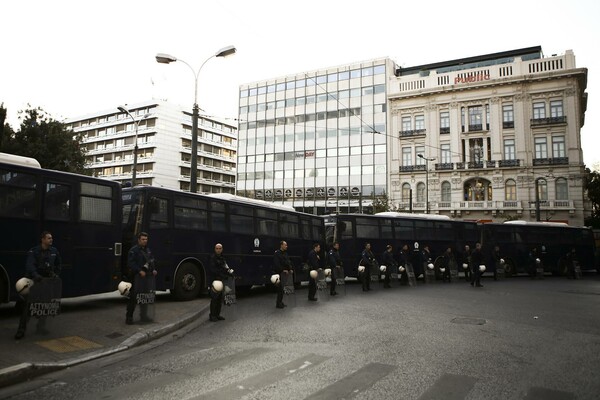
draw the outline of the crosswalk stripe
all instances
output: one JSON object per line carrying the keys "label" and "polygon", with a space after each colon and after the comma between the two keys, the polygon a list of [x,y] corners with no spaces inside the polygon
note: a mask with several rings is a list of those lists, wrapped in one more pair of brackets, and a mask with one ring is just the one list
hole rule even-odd
{"label": "crosswalk stripe", "polygon": [[273,384],[294,374],[315,366],[323,362],[329,358],[324,356],[312,354],[308,354],[285,364],[252,376],[239,382],[236,382],[226,386],[193,398],[194,400],[205,399],[209,399],[213,400],[238,398],[251,393],[263,387]]}
{"label": "crosswalk stripe", "polygon": [[531,387],[528,392],[524,400],[570,400],[576,398],[574,394],[572,393],[557,390],[553,390],[544,388],[536,387]]}
{"label": "crosswalk stripe", "polygon": [[204,362],[198,367],[186,368],[181,371],[177,370],[170,373],[166,372],[148,379],[141,379],[131,383],[116,387],[109,391],[97,394],[101,399],[122,398],[124,393],[143,393],[150,388],[164,387],[175,382],[185,379],[194,378],[203,373],[227,366],[232,363],[238,363],[245,360],[254,359],[260,355],[272,351],[272,349],[264,348],[251,348],[220,358]]}
{"label": "crosswalk stripe", "polygon": [[333,399],[348,398],[353,397],[373,386],[376,382],[395,370],[398,366],[376,363],[370,363],[357,371],[334,383],[306,398],[306,400]]}
{"label": "crosswalk stripe", "polygon": [[478,379],[465,375],[443,374],[418,400],[464,400],[474,386]]}

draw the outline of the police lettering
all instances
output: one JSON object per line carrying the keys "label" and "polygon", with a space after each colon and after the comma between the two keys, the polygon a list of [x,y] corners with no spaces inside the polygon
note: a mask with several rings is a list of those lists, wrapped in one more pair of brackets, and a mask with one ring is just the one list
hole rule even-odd
{"label": "police lettering", "polygon": [[137,304],[153,304],[155,301],[155,294],[156,293],[153,292],[149,293],[138,293],[136,297],[136,300]]}
{"label": "police lettering", "polygon": [[48,303],[44,302],[34,303],[30,303],[29,308],[29,312],[30,316],[38,317],[47,316],[57,316],[60,312],[60,300],[53,300]]}

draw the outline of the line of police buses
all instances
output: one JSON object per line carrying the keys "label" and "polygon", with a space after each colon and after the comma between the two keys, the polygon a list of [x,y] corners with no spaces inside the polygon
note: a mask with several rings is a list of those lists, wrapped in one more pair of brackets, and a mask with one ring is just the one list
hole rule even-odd
{"label": "line of police buses", "polygon": [[[178,300],[194,299],[209,286],[208,265],[216,242],[223,245],[229,266],[236,271],[236,286],[242,290],[269,283],[273,268],[273,255],[281,240],[288,242],[290,259],[296,268],[295,283],[309,280],[309,271],[302,267],[315,243],[321,243],[322,261],[335,241],[340,243],[345,276],[358,276],[358,268],[365,242],[370,242],[375,255],[380,255],[390,243],[398,251],[406,244],[411,249],[429,247],[434,261],[450,246],[458,262],[466,243],[473,248],[476,242],[481,242],[484,257],[488,257],[495,245],[499,246],[508,276],[528,271],[530,253],[535,247],[547,273],[567,275],[570,260],[566,256],[574,251],[582,271],[596,269],[594,236],[589,228],[547,223],[496,223],[480,225],[443,216],[390,213],[372,215],[348,214],[318,216],[297,212],[291,207],[224,194],[202,195],[149,186],[122,188],[117,182],[86,176],[42,169],[36,160],[0,154],[0,219],[3,228],[0,232],[0,302],[16,300],[15,282],[23,276],[25,256],[43,230],[52,232],[55,246],[60,249],[62,261],[63,298],[113,291],[121,280],[128,250],[134,244],[137,232],[148,232],[158,271],[155,289],[171,291]],[[415,265],[415,274],[422,274],[421,265]]]}

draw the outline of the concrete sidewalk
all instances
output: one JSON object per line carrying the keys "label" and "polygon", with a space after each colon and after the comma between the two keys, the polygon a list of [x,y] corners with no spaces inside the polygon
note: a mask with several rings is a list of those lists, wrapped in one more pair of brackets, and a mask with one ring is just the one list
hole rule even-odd
{"label": "concrete sidewalk", "polygon": [[139,312],[137,308],[133,326],[125,324],[126,299],[115,292],[106,294],[67,299],[62,300],[60,316],[48,319],[47,326],[49,333],[45,335],[36,334],[36,319],[32,318],[29,322],[25,338],[15,341],[14,336],[17,330],[19,317],[14,309],[14,303],[4,304],[0,307],[0,387],[8,386],[26,379],[125,350],[160,337],[177,330],[188,324],[206,319],[210,300],[206,298],[199,298],[193,301],[177,302],[166,292],[157,293],[154,322],[143,324],[139,322]]}

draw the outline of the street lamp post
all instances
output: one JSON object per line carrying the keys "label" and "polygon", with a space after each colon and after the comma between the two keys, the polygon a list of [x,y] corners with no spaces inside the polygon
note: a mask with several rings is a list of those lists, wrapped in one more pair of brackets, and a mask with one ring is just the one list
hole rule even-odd
{"label": "street lamp post", "polygon": [[137,160],[138,154],[138,134],[139,122],[147,118],[149,114],[145,114],[138,122],[134,117],[128,110],[121,106],[117,107],[120,112],[125,113],[131,118],[134,123],[135,135],[134,141],[133,164],[131,183],[131,185],[133,188],[136,184]]}
{"label": "street lamp post", "polygon": [[435,159],[434,157],[430,158],[425,157],[424,155],[419,153],[417,156],[425,161],[426,175],[426,188],[425,186],[426,192],[426,214],[429,214],[429,210],[428,191],[429,191],[428,184],[428,170],[429,172],[428,163],[430,161],[434,161]]}
{"label": "street lamp post", "polygon": [[201,64],[200,68],[196,71],[186,61],[164,53],[159,53],[155,56],[158,63],[169,64],[169,63],[179,61],[188,66],[194,75],[195,83],[195,89],[193,110],[192,133],[191,163],[190,186],[190,192],[195,193],[197,192],[197,157],[198,135],[198,128],[199,108],[197,99],[198,95],[198,77],[201,70],[208,61],[214,57],[226,57],[236,53],[236,49],[233,45],[222,48],[208,58]]}

